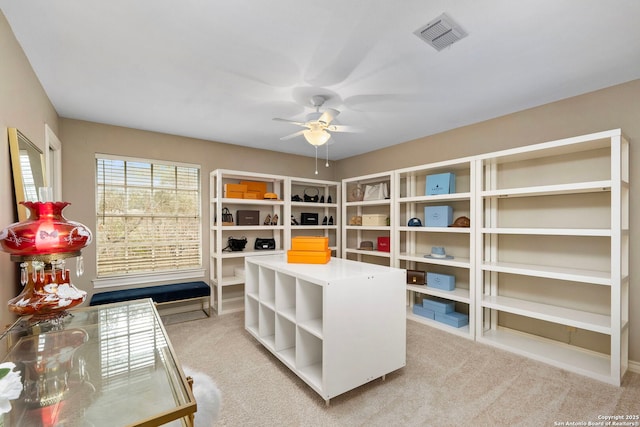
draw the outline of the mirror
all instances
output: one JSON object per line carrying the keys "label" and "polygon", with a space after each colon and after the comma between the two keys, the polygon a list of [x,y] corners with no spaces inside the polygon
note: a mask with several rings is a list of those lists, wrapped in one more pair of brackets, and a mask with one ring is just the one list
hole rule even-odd
{"label": "mirror", "polygon": [[38,189],[46,186],[44,160],[43,152],[20,132],[15,128],[9,128],[9,141],[15,193],[19,221],[25,221],[28,217],[28,210],[23,206],[19,204],[23,201],[38,201]]}

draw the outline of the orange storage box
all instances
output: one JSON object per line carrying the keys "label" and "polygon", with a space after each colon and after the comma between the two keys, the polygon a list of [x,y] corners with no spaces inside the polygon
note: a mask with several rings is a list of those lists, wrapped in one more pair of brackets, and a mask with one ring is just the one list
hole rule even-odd
{"label": "orange storage box", "polygon": [[291,249],[294,251],[321,251],[323,252],[329,249],[328,246],[328,237],[318,236],[296,236],[291,239]]}
{"label": "orange storage box", "polygon": [[331,250],[321,251],[308,251],[289,250],[287,253],[287,262],[290,263],[315,264],[325,264],[329,262],[331,258]]}
{"label": "orange storage box", "polygon": [[[240,184],[248,186],[245,192],[254,193],[256,194],[256,199],[264,199],[264,195],[267,191],[267,183],[258,181],[240,181]],[[245,197],[245,199],[254,198],[252,197]]]}
{"label": "orange storage box", "polygon": [[243,198],[246,199],[259,199],[259,194],[254,192],[246,192],[243,194]]}
{"label": "orange storage box", "polygon": [[247,191],[247,185],[228,183],[224,185],[224,198],[243,198],[243,194]]}
{"label": "orange storage box", "polygon": [[225,191],[224,193],[224,197],[227,198],[240,198],[240,199],[244,198],[244,194],[243,192],[231,191]]}
{"label": "orange storage box", "polygon": [[248,189],[247,185],[242,184],[238,184],[228,183],[224,185],[224,191],[227,192],[231,191],[244,193],[244,192],[248,191]]}

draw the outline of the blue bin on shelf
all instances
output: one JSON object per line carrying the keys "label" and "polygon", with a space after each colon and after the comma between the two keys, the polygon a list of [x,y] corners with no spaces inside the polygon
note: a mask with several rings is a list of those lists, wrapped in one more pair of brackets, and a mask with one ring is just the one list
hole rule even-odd
{"label": "blue bin on shelf", "polygon": [[468,325],[469,321],[468,315],[466,314],[453,311],[448,313],[441,313],[435,312],[435,320],[442,323],[458,328]]}
{"label": "blue bin on shelf", "polygon": [[455,276],[446,274],[427,272],[427,286],[433,288],[441,290],[450,291],[455,290]]}
{"label": "blue bin on shelf", "polygon": [[434,320],[435,316],[435,312],[434,311],[424,307],[423,305],[415,304],[414,303],[413,309],[413,313],[420,316]]}
{"label": "blue bin on shelf", "polygon": [[455,302],[443,298],[433,297],[423,298],[423,307],[431,310],[437,313],[449,313],[455,311]]}
{"label": "blue bin on shelf", "polygon": [[455,174],[451,173],[442,173],[436,174],[428,175],[426,181],[425,195],[431,195],[448,194],[455,193]]}
{"label": "blue bin on shelf", "polygon": [[448,227],[453,221],[453,210],[451,206],[427,206],[424,208],[425,220],[425,226],[430,227]]}

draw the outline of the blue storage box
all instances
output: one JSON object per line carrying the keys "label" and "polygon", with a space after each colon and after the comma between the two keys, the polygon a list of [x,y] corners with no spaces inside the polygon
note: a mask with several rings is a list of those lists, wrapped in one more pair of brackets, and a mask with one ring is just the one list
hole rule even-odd
{"label": "blue storage box", "polygon": [[455,193],[455,174],[451,173],[442,173],[440,174],[436,174],[428,175],[426,179],[426,183],[425,194],[429,195],[448,194]]}
{"label": "blue storage box", "polygon": [[420,316],[431,319],[435,319],[435,313],[434,311],[424,307],[423,305],[414,304],[413,309],[413,313]]}
{"label": "blue storage box", "polygon": [[448,227],[453,221],[453,208],[450,206],[427,206],[424,208],[425,216],[425,226],[430,227]]}
{"label": "blue storage box", "polygon": [[467,314],[465,314],[453,311],[449,313],[441,313],[435,312],[435,320],[442,323],[458,328],[469,324],[468,323],[469,319]]}
{"label": "blue storage box", "polygon": [[433,288],[447,291],[451,291],[455,289],[455,276],[446,274],[435,273],[427,272],[427,286]]}
{"label": "blue storage box", "polygon": [[455,302],[443,298],[433,297],[430,297],[423,299],[423,307],[424,307],[437,313],[449,313],[455,311]]}

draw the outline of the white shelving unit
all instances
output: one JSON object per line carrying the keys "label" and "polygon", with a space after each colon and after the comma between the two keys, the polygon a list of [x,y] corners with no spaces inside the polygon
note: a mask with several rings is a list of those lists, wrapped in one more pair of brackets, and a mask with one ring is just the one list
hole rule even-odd
{"label": "white shelving unit", "polygon": [[405,366],[406,362],[405,274],[401,269],[379,266],[332,257],[328,264],[288,264],[284,255],[246,257],[245,329],[323,398],[328,403],[334,397]]}
{"label": "white shelving unit", "polygon": [[[407,285],[407,318],[619,386],[628,366],[629,276],[629,189],[628,142],[619,129],[496,152],[342,180],[343,257],[401,268],[455,275],[456,290],[442,291],[425,286]],[[435,296],[455,301],[456,311],[469,312],[469,327],[455,328],[413,314],[413,302],[427,296]],[[425,226],[424,206],[449,205],[453,207],[453,219],[465,215],[472,221],[469,228],[408,227],[408,219],[418,216]],[[456,174],[456,193],[425,196],[426,175],[451,172]],[[350,198],[355,187],[384,181],[389,182],[390,200],[354,201]],[[351,216],[389,212],[390,227],[349,226]],[[391,253],[358,250],[361,240],[375,240],[376,235],[388,232],[391,237]],[[433,246],[443,246],[453,259],[438,260],[425,258]]]}
{"label": "white shelving unit", "polygon": [[[342,217],[344,225],[342,229],[342,258],[371,263],[380,265],[393,266],[392,254],[394,249],[394,242],[392,238],[393,230],[392,226],[395,222],[393,205],[394,201],[395,177],[393,171],[350,178],[342,180]],[[376,200],[357,200],[355,193],[358,189],[363,193],[367,185],[377,184],[378,183],[386,183],[389,193],[389,198]],[[389,218],[389,225],[351,225],[350,220],[355,216],[363,217],[366,215],[382,215]],[[377,237],[389,237],[391,241],[390,252],[377,250]],[[359,248],[362,241],[373,241],[374,250],[363,250]]]}
{"label": "white shelving unit", "polygon": [[[471,339],[474,339],[474,303],[475,287],[474,283],[475,249],[475,199],[472,195],[477,175],[473,158],[461,159],[402,169],[395,171],[395,195],[394,211],[395,224],[393,238],[395,242],[393,256],[396,267],[453,275],[456,280],[456,288],[451,291],[440,290],[424,285],[407,285],[407,318]],[[469,314],[469,325],[457,328],[413,313],[413,305],[426,296],[434,296],[447,299],[456,303],[456,311]],[[453,219],[463,216],[470,218],[472,225],[468,228],[446,227],[427,227],[424,215],[424,207],[445,205],[453,207]],[[427,176],[442,173],[455,173],[455,185],[456,191],[450,194],[426,195],[426,182]],[[442,246],[453,259],[442,259],[424,258],[430,253],[433,246]],[[409,219],[418,217],[424,225],[420,227],[408,226]]]}
{"label": "white shelving unit", "polygon": [[[286,200],[291,202],[285,204],[285,217],[289,226],[285,227],[285,249],[291,249],[291,237],[300,236],[323,236],[329,238],[329,246],[332,251],[332,256],[340,257],[341,247],[341,208],[341,188],[339,182],[291,177],[287,181]],[[319,219],[318,225],[302,225],[301,218],[302,213],[316,213]],[[311,196],[316,194],[323,198],[318,202],[293,201],[292,197],[297,196],[303,200],[305,191]],[[291,224],[291,216],[296,219],[298,225]]]}
{"label": "white shelving unit", "polygon": [[482,226],[477,228],[476,311],[476,340],[498,347],[618,386],[628,366],[629,227],[628,222],[629,196],[628,143],[619,130],[604,132],[508,150],[479,157],[477,168],[482,178],[478,180],[476,217]]}
{"label": "white shelving unit", "polygon": [[[218,315],[244,310],[244,286],[245,278],[241,273],[244,269],[244,258],[252,255],[270,253],[283,253],[285,230],[289,221],[285,214],[285,200],[284,198],[287,177],[230,170],[218,169],[210,173],[210,281],[212,289],[212,305]],[[268,192],[276,193],[280,200],[265,200],[230,198],[224,198],[224,184],[237,184],[242,181],[266,182]],[[256,210],[260,212],[260,220],[258,225],[237,225],[238,218],[236,212],[239,210]],[[267,238],[274,238],[276,242],[276,250],[253,250],[256,237]],[[243,251],[231,252],[226,250],[229,237],[239,238],[247,237],[247,245]],[[228,208],[234,216],[235,224],[227,226],[216,220],[222,218],[222,208]],[[278,215],[278,225],[264,225],[263,223],[267,215],[273,216]]]}
{"label": "white shelving unit", "polygon": [[[264,174],[241,171],[219,169],[210,173],[210,198],[211,204],[210,235],[210,280],[213,291],[212,305],[218,314],[244,310],[244,276],[237,273],[244,270],[244,258],[248,256],[283,253],[291,247],[291,236],[328,236],[334,256],[340,256],[341,243],[341,195],[339,182]],[[278,194],[278,200],[265,200],[230,198],[224,198],[224,184],[237,184],[242,181],[257,181],[266,183],[268,191]],[[237,225],[236,210],[259,210],[260,220],[258,225],[246,226]],[[225,250],[228,237],[240,238],[247,237],[247,245],[243,251],[231,252]],[[319,217],[319,225],[293,225],[291,219],[292,215],[300,224],[300,217],[303,212],[317,213]],[[253,250],[256,237],[276,239],[276,250]],[[299,202],[290,200],[294,194],[303,197],[305,189],[310,193],[324,196],[324,202]],[[236,225],[226,226],[216,222],[216,218],[222,218],[222,210],[225,206],[233,214]],[[263,225],[267,214],[273,218],[274,214],[278,214],[278,223],[274,225]],[[322,223],[327,216],[327,224]],[[328,224],[331,217],[333,224]]]}
{"label": "white shelving unit", "polygon": [[[371,270],[393,267],[403,273],[403,314],[410,319],[619,386],[628,367],[629,279],[629,145],[619,129],[475,156],[345,179],[340,183],[298,178],[292,178],[228,171],[213,171],[211,178],[213,216],[221,217],[222,206],[251,206],[281,218],[278,226],[225,227],[212,223],[211,275],[215,294],[214,306],[219,313],[243,306],[242,285],[245,280],[255,280],[246,297],[248,329],[327,400],[345,387],[327,381],[325,363],[329,346],[326,341],[329,280],[308,273],[320,267],[306,264],[252,267],[251,279],[234,276],[234,270],[246,259],[270,259],[248,250],[238,253],[222,252],[227,236],[248,236],[250,248],[254,237],[264,232],[278,241],[276,253],[284,253],[294,235],[326,235],[336,256]],[[416,299],[433,296],[455,301],[456,310],[469,314],[469,326],[457,328],[414,315],[411,308]],[[224,182],[236,182],[241,179],[266,181],[284,199],[279,201],[220,199]],[[418,216],[425,225],[424,206],[445,204],[453,207],[453,220],[464,215],[472,220],[469,228],[435,227],[408,227],[408,219]],[[452,291],[437,290],[427,286],[405,285],[404,268],[455,275],[457,288]],[[426,176],[445,172],[456,173],[456,193],[425,196]],[[357,286],[342,296],[344,302],[331,302],[331,314],[363,308],[362,298],[374,294]],[[389,187],[389,198],[365,201],[353,199],[354,189],[383,182]],[[289,219],[307,211],[334,218],[334,225],[292,226]],[[369,215],[389,217],[389,225],[351,225],[351,217]],[[378,236],[390,237],[390,252],[359,249],[361,241],[372,241],[376,245]],[[303,197],[305,188],[316,188],[326,203],[291,202],[291,195]],[[424,257],[435,246],[444,246],[453,259],[438,260]],[[336,267],[337,257],[328,265]],[[343,319],[342,326],[354,323]]]}

